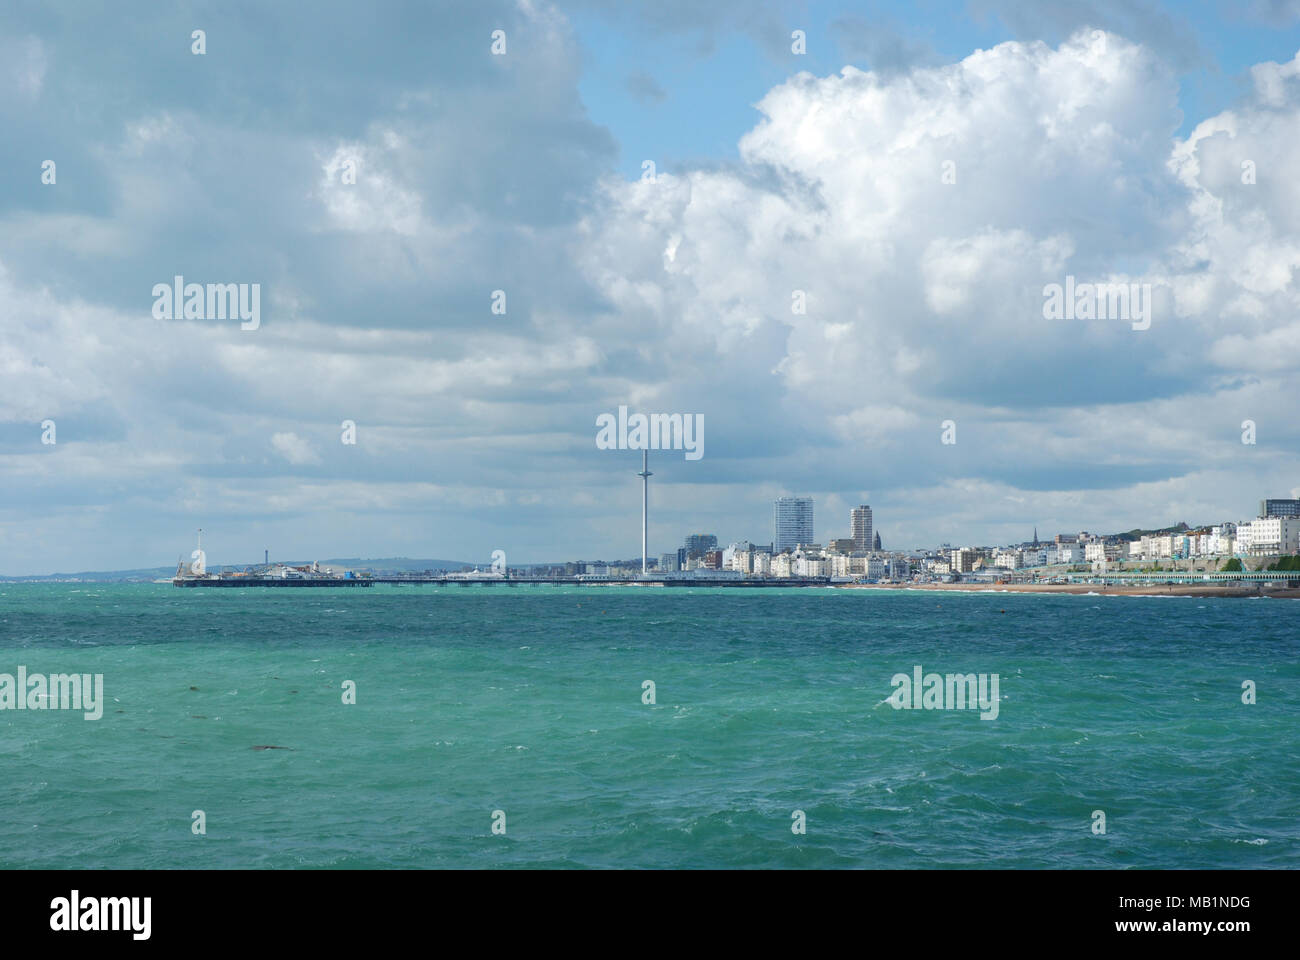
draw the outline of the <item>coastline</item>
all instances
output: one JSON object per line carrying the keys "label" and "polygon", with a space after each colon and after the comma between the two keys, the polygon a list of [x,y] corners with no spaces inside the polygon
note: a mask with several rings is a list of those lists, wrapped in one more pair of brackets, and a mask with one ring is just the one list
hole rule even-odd
{"label": "coastline", "polygon": [[1065,594],[1103,596],[1154,596],[1267,598],[1300,599],[1300,588],[1274,587],[1268,584],[1216,585],[1182,584],[1110,585],[1096,584],[1029,584],[918,583],[901,585],[879,584],[849,584],[835,585],[841,589],[869,589],[1043,594]]}

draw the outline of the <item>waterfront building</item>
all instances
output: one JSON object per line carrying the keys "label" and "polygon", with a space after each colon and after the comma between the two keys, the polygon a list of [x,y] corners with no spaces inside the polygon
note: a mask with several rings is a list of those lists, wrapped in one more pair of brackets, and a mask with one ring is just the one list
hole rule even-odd
{"label": "waterfront building", "polygon": [[722,553],[722,570],[733,570],[748,574],[752,572],[752,559],[754,555],[754,546],[747,541],[742,541],[729,545]]}
{"label": "waterfront building", "polygon": [[1084,546],[1084,560],[1091,562],[1118,560],[1127,555],[1127,550],[1119,543],[1093,538]]}
{"label": "waterfront building", "polygon": [[1300,517],[1260,517],[1250,522],[1237,524],[1237,551],[1250,556],[1300,555]]}
{"label": "waterfront building", "polygon": [[1130,545],[1129,551],[1130,559],[1149,561],[1155,561],[1174,558],[1178,553],[1174,535],[1145,535],[1139,540]]}
{"label": "waterfront building", "polygon": [[[1077,542],[1069,541],[1058,542],[1054,548],[1049,548],[1049,562],[1068,564],[1080,563],[1084,561],[1084,549],[1079,546]],[[1055,559],[1051,558],[1054,550]]]}
{"label": "waterfront building", "polygon": [[734,542],[722,549],[722,556],[721,565],[723,569],[731,569],[735,556],[739,552],[746,552],[749,548],[748,542],[742,541],[740,542]]}
{"label": "waterfront building", "polygon": [[716,549],[718,543],[716,535],[710,534],[695,534],[686,536],[684,546],[687,557],[693,556],[700,558],[710,551]]}
{"label": "waterfront building", "polygon": [[1001,550],[994,553],[993,560],[995,566],[1011,570],[1019,569],[1022,561],[1022,556],[1020,552],[1015,550]]}
{"label": "waterfront building", "polygon": [[1208,552],[1212,555],[1220,556],[1229,555],[1233,553],[1237,527],[1235,523],[1231,522],[1213,526],[1210,531],[1210,543]]}
{"label": "waterfront building", "polygon": [[794,562],[793,571],[795,576],[808,577],[823,577],[829,575],[827,561],[821,557],[798,557]]}
{"label": "waterfront building", "polygon": [[801,544],[810,544],[814,541],[813,502],[812,497],[781,497],[774,502],[774,538],[773,547],[776,552],[792,549]]}
{"label": "waterfront building", "polygon": [[951,551],[950,571],[957,573],[970,572],[974,570],[975,563],[979,556],[978,551],[972,548],[962,548]]}
{"label": "waterfront building", "polygon": [[872,550],[874,546],[872,509],[867,505],[861,505],[851,510],[851,535],[855,543],[855,550],[864,552]]}

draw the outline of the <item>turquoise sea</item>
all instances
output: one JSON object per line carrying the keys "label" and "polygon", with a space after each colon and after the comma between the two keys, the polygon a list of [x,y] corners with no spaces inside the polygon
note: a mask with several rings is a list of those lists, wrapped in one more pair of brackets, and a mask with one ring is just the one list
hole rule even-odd
{"label": "turquoise sea", "polygon": [[[863,591],[515,587],[181,590],[168,585],[0,584],[0,673],[102,673],[106,706],[99,721],[71,711],[0,710],[0,868],[612,867],[664,868],[1167,867],[1300,867],[1300,601]],[[891,677],[920,665],[926,672],[999,674],[998,717],[983,721],[976,710],[894,710]],[[1242,704],[1242,683],[1256,684],[1257,703]],[[792,833],[793,811],[805,812],[806,834]],[[195,810],[204,811],[206,835],[191,831]],[[356,683],[356,704],[343,704],[345,680]],[[643,681],[655,682],[655,704],[643,703]],[[1094,834],[1094,810],[1105,812],[1106,833]],[[494,811],[504,812],[505,834],[493,834]]]}

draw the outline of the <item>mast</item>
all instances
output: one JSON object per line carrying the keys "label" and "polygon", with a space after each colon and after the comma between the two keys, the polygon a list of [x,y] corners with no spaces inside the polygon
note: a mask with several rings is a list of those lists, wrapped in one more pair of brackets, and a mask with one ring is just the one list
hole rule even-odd
{"label": "mast", "polygon": [[653,475],[648,469],[648,451],[643,449],[643,469],[638,475],[643,479],[643,504],[642,527],[642,574],[646,575],[648,571],[647,544],[648,540],[648,478]]}

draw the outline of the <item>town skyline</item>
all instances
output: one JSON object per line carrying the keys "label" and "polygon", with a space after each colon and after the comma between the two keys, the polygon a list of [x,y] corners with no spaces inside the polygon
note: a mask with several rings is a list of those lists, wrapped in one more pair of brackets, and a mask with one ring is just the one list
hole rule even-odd
{"label": "town skyline", "polygon": [[[704,564],[686,564],[687,559],[699,560],[707,553],[723,553],[739,546],[769,555],[819,553],[849,556],[890,555],[917,558],[969,550],[995,557],[1000,549],[1017,549],[1040,543],[1045,551],[1053,544],[1095,541],[1108,544],[1139,541],[1135,534],[1182,530],[1184,535],[1198,533],[1216,536],[1214,555],[1219,555],[1219,530],[1224,528],[1230,555],[1236,528],[1257,518],[1286,517],[1294,519],[1294,532],[1280,531],[1282,548],[1265,556],[1300,554],[1300,497],[1259,499],[1256,514],[1236,520],[1225,519],[1210,523],[1188,523],[1184,520],[1162,525],[1139,525],[1119,530],[1060,529],[1044,533],[1040,542],[1038,525],[1032,525],[1032,535],[1026,539],[946,541],[908,547],[882,544],[873,508],[863,503],[850,509],[849,537],[825,536],[817,533],[815,514],[809,518],[813,534],[807,541],[776,548],[777,518],[773,520],[772,538],[768,542],[744,537],[727,539],[701,529],[678,537],[679,546],[667,551],[648,551],[650,570],[687,570]],[[634,568],[641,562],[639,557],[612,551],[562,559],[510,558],[499,545],[483,561],[467,553],[455,560],[428,555],[351,555],[342,550],[315,556],[318,561],[338,562],[345,559],[356,564],[399,561],[414,563],[429,561],[442,570],[481,565],[515,568],[579,566]],[[34,578],[68,576],[83,573],[109,574],[143,570],[162,570],[168,565],[143,564],[139,566],[19,573],[0,571],[0,578]],[[257,560],[228,560],[213,556],[212,567],[238,569],[260,566]],[[869,548],[861,547],[862,537],[852,535],[864,511],[873,543]],[[301,564],[310,560],[289,548],[286,559],[278,554],[275,563]],[[1096,558],[1084,555],[1082,544],[1078,557],[1048,560],[1045,552],[1042,562],[1078,562]],[[1130,560],[1127,553],[1104,554],[1106,559]],[[775,508],[783,500],[816,498],[782,497],[773,502]],[[270,564],[270,551],[267,547],[261,565]],[[671,554],[677,567],[664,565]],[[202,547],[202,531],[200,527],[198,546]],[[1237,555],[1248,555],[1248,547]]]}

